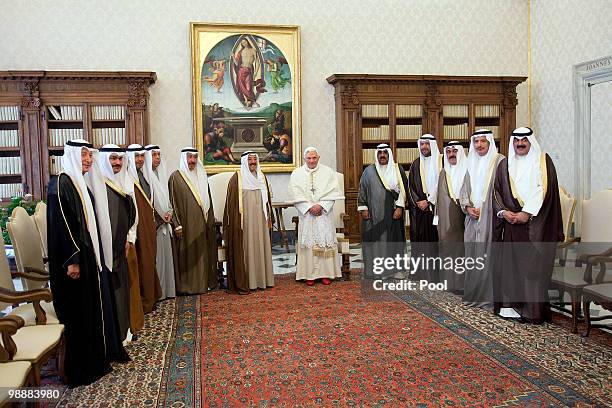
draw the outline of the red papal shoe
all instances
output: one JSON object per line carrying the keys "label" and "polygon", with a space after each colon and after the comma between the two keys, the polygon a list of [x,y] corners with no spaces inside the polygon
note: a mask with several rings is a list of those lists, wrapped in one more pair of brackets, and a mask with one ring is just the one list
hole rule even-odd
{"label": "red papal shoe", "polygon": [[327,278],[321,278],[323,279],[321,281],[323,285],[327,285],[331,284],[331,280]]}
{"label": "red papal shoe", "polygon": [[315,283],[315,281],[313,280],[307,280],[306,282],[307,286],[313,286]]}

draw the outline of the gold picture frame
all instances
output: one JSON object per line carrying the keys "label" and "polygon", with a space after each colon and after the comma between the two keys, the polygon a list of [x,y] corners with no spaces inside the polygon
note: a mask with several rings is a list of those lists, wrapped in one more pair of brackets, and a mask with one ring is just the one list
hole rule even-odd
{"label": "gold picture frame", "polygon": [[300,27],[292,25],[252,25],[191,22],[190,27],[190,41],[192,60],[192,83],[194,146],[199,151],[201,160],[209,173],[239,170],[241,152],[251,150],[259,154],[262,171],[275,173],[290,172],[301,164],[301,92]]}

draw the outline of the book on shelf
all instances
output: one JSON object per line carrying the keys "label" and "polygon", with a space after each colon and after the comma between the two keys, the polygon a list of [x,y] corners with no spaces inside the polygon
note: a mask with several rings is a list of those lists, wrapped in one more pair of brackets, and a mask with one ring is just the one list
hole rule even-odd
{"label": "book on shelf", "polygon": [[[59,111],[59,116],[58,120],[82,120],[83,117],[82,112],[82,106],[59,106],[60,110]],[[49,110],[51,111],[51,106]],[[54,115],[57,113],[55,111]]]}
{"label": "book on shelf", "polygon": [[396,139],[401,140],[417,140],[421,137],[422,133],[422,125],[396,125]]}
{"label": "book on shelf", "polygon": [[55,175],[59,174],[62,170],[63,169],[62,164],[62,157],[64,156],[50,156],[49,159],[49,169],[50,175]]}
{"label": "book on shelf", "polygon": [[58,110],[55,106],[48,106],[49,115],[49,119],[54,120],[62,120],[62,116]]}
{"label": "book on shelf", "polygon": [[419,148],[398,148],[396,151],[396,157],[394,158],[397,163],[403,164],[407,164],[411,163],[419,157]]}
{"label": "book on shelf", "polygon": [[5,198],[10,198],[23,195],[23,187],[21,183],[10,183],[6,184],[0,184],[0,197]]}
{"label": "book on shelf", "polygon": [[120,146],[125,145],[126,140],[125,133],[125,128],[93,128],[93,142],[95,146],[102,146],[108,144],[115,144]]}
{"label": "book on shelf", "polygon": [[366,127],[362,128],[362,139],[367,141],[378,140],[389,140],[389,125],[382,125],[377,127]]}
{"label": "book on shelf", "polygon": [[454,125],[444,125],[443,128],[444,140],[446,141],[455,140],[459,141],[464,140],[468,140],[469,138],[468,126],[467,122],[462,124]]}
{"label": "book on shelf", "polygon": [[499,111],[500,113],[499,106],[497,105],[476,105],[475,108],[475,117],[480,118],[487,118],[498,117],[500,116]]}
{"label": "book on shelf", "polygon": [[6,122],[19,121],[19,107],[17,106],[0,106],[0,122]]}
{"label": "book on shelf", "polygon": [[468,118],[468,105],[443,105],[443,116],[451,118]]}
{"label": "book on shelf", "polygon": [[92,106],[92,120],[125,120],[125,110],[123,105],[117,105],[101,106]]}
{"label": "book on shelf", "polygon": [[422,110],[422,105],[396,105],[396,118],[422,118],[423,115]]}
{"label": "book on shelf", "polygon": [[362,105],[362,118],[388,118],[389,116],[388,105],[384,104],[385,105]]}
{"label": "book on shelf", "polygon": [[76,139],[83,139],[83,129],[49,129],[49,135],[48,146],[53,147],[63,147],[66,141]]}
{"label": "book on shelf", "polygon": [[0,147],[12,147],[19,148],[19,135],[18,130],[0,130]]}
{"label": "book on shelf", "polygon": [[367,165],[374,164],[375,162],[375,155],[376,149],[362,149],[362,161],[363,165]]}
{"label": "book on shelf", "polygon": [[0,157],[0,175],[10,175],[21,174],[21,157]]}

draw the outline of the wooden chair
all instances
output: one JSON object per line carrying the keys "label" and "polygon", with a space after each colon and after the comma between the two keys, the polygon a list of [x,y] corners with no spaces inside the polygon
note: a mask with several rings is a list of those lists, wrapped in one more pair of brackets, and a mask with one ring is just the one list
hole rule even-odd
{"label": "wooden chair", "polygon": [[610,328],[610,324],[592,324],[593,321],[609,320],[612,319],[612,315],[606,315],[595,317],[590,317],[590,303],[592,302],[600,305],[605,309],[612,312],[612,283],[605,283],[603,284],[589,285],[584,288],[583,293],[583,306],[586,324],[586,330],[583,336],[588,336],[592,327],[601,327]]}
{"label": "wooden chair", "polygon": [[[575,266],[560,265],[554,267],[551,279],[551,288],[559,291],[559,304],[550,303],[552,308],[571,313],[572,317],[572,333],[577,333],[577,326],[580,312],[583,290],[587,285],[612,282],[612,273],[602,268],[602,263],[595,260],[599,257],[608,257],[612,255],[612,248],[608,246],[612,239],[612,190],[604,190],[595,194],[591,199],[583,201],[582,210],[582,218],[580,243],[577,247]],[[563,299],[565,291],[570,295],[570,309],[565,308],[567,304]],[[577,239],[559,245],[559,249],[565,249]],[[599,267],[599,272],[593,279],[593,272]],[[585,244],[593,244],[594,249]]]}
{"label": "wooden chair", "polygon": [[46,260],[48,256],[47,235],[47,221],[46,217],[47,209],[47,205],[42,201],[36,205],[34,216],[31,216],[34,221],[40,237],[42,249],[44,260]]}
{"label": "wooden chair", "polygon": [[[344,280],[350,280],[350,243],[347,237],[347,229],[345,225],[349,218],[345,210],[345,199],[341,200],[336,200],[333,209],[333,217],[336,229],[336,234],[338,242],[338,251],[342,258],[342,262],[341,269]],[[297,248],[299,244],[298,236],[299,222],[299,216],[293,216],[292,221],[295,225],[296,265],[297,263]],[[337,181],[339,184],[339,191],[344,197],[344,176],[342,173],[336,172]]]}
{"label": "wooden chair", "polygon": [[211,194],[212,203],[215,216],[216,233],[218,253],[218,279],[220,288],[226,288],[224,277],[224,269],[223,264],[226,260],[226,255],[225,246],[223,241],[222,228],[227,193],[229,181],[236,172],[222,172],[208,177],[208,181]]}
{"label": "wooden chair", "polygon": [[15,343],[12,338],[23,325],[23,320],[19,321],[14,319],[0,318],[0,337],[3,345],[0,345],[0,407],[7,407],[11,405],[8,401],[9,397],[8,391],[15,388],[34,386],[34,381],[32,367],[30,362],[24,361],[11,361],[17,351]]}

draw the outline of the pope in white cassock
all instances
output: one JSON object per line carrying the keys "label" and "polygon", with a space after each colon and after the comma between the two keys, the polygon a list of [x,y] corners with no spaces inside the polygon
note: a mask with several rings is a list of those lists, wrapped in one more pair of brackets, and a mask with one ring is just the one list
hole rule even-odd
{"label": "pope in white cassock", "polygon": [[330,284],[332,279],[342,277],[339,264],[336,233],[332,210],[335,200],[342,199],[338,186],[336,172],[327,166],[319,164],[320,157],[316,148],[309,147],[304,150],[304,159],[306,163],[292,172],[289,187],[289,195],[297,210],[299,217],[298,232],[296,244],[297,258],[297,267],[296,280],[305,280],[309,286],[314,285],[316,279],[320,279],[323,284]]}

